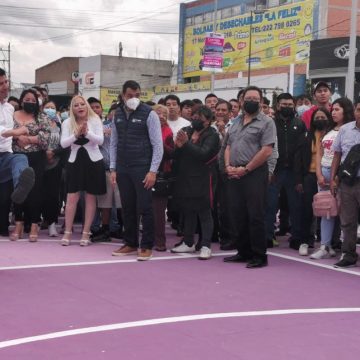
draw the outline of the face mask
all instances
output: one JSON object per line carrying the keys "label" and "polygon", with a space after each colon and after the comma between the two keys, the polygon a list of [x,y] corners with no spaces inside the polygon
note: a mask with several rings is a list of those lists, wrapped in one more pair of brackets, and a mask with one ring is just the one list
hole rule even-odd
{"label": "face mask", "polygon": [[293,108],[285,107],[280,107],[280,110],[279,111],[281,115],[285,118],[289,118],[294,116],[294,112]]}
{"label": "face mask", "polygon": [[42,106],[43,102],[42,98],[38,98],[38,102],[40,107]]}
{"label": "face mask", "polygon": [[198,119],[192,121],[192,126],[195,131],[200,131],[204,129],[204,124],[202,120]]}
{"label": "face mask", "polygon": [[328,125],[328,121],[326,120],[314,120],[314,125],[315,129],[321,131],[326,129]]}
{"label": "face mask", "polygon": [[301,117],[306,111],[310,109],[310,106],[304,105],[302,105],[298,107],[297,110],[297,114]]}
{"label": "face mask", "polygon": [[37,108],[37,104],[35,103],[27,102],[23,102],[23,109],[26,113],[33,114],[36,112]]}
{"label": "face mask", "polygon": [[139,105],[140,103],[140,99],[135,97],[134,97],[132,98],[131,98],[127,100],[126,101],[126,106],[131,110],[135,111]]}
{"label": "face mask", "polygon": [[60,116],[62,121],[66,120],[69,116],[67,111],[63,112],[60,114]]}
{"label": "face mask", "polygon": [[244,108],[245,112],[251,115],[257,113],[259,111],[260,103],[256,101],[244,101]]}
{"label": "face mask", "polygon": [[51,108],[46,108],[48,109],[44,109],[44,113],[51,119],[54,119],[56,116],[56,110]]}

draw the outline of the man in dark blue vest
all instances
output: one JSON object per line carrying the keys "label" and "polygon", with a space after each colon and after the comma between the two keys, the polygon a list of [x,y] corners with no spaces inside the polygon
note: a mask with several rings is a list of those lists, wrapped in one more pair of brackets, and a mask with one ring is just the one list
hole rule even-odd
{"label": "man in dark blue vest", "polygon": [[[137,260],[149,260],[152,255],[152,249],[154,241],[154,222],[152,206],[152,189],[156,180],[156,174],[163,155],[163,146],[160,121],[156,113],[148,106],[140,102],[141,87],[137,82],[131,80],[124,82],[122,93],[122,103],[115,112],[110,144],[110,162],[111,178],[113,183],[118,183],[122,204],[124,220],[124,245],[112,253],[116,256],[129,255],[137,252]],[[141,242],[139,240],[139,221],[141,217],[143,229]]]}

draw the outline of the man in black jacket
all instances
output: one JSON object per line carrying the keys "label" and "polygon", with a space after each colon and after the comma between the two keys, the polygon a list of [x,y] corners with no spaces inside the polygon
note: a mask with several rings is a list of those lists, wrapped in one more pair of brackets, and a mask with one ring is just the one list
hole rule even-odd
{"label": "man in black jacket", "polygon": [[301,194],[296,191],[295,186],[295,175],[293,167],[295,151],[306,129],[304,123],[295,116],[295,106],[294,99],[290,93],[282,93],[277,98],[277,110],[275,116],[275,121],[277,133],[279,155],[274,173],[270,181],[268,192],[268,201],[266,215],[266,230],[268,242],[273,238],[274,225],[276,213],[278,208],[278,200],[281,187],[285,188],[289,204],[291,227],[291,231],[290,248],[298,249],[302,239],[300,218],[301,210]]}

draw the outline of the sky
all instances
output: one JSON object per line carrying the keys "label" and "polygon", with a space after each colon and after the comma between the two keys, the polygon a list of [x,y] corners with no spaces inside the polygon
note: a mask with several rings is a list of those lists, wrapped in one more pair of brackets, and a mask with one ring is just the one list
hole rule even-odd
{"label": "sky", "polygon": [[[16,88],[23,82],[32,84],[35,80],[35,69],[43,66],[62,57],[69,56],[79,56],[83,57],[101,54],[110,55],[118,55],[119,41],[123,47],[123,56],[170,60],[177,62],[178,44],[179,4],[188,0],[92,0],[26,0],[0,0],[0,46],[2,50],[7,49],[10,42],[11,70],[12,81]],[[8,53],[0,51],[0,67],[4,67],[2,61]]]}

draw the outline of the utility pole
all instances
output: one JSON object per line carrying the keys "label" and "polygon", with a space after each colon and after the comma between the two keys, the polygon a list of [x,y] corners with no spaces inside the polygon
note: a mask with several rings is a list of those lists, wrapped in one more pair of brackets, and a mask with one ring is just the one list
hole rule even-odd
{"label": "utility pole", "polygon": [[[218,0],[214,0],[214,8],[213,25],[213,33],[216,33],[217,14],[218,2]],[[211,74],[211,93],[214,93],[214,86],[215,78],[215,74],[213,71]]]}
{"label": "utility pole", "polygon": [[352,0],[351,19],[350,31],[349,54],[348,67],[348,71],[346,79],[346,95],[352,102],[354,99],[354,92],[355,72],[356,48],[356,43],[357,21],[357,16],[358,0]]}
{"label": "utility pole", "polygon": [[0,47],[0,57],[3,57],[1,58],[0,59],[0,63],[2,63],[5,71],[6,71],[9,83],[10,89],[11,92],[11,76],[10,57],[10,43],[9,43],[7,48],[4,48]]}

